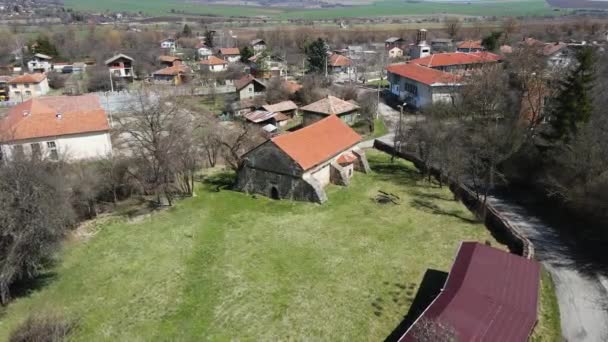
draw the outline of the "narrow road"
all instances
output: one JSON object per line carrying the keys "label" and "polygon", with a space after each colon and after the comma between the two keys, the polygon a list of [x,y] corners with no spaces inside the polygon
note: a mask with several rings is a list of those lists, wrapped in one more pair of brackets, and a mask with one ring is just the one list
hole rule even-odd
{"label": "narrow road", "polygon": [[561,239],[556,230],[531,213],[524,207],[503,199],[493,197],[488,200],[509,221],[531,240],[535,247],[536,257],[552,275],[555,285],[560,311],[563,338],[567,341],[582,341],[597,342],[608,341],[608,287],[608,280],[594,271]]}

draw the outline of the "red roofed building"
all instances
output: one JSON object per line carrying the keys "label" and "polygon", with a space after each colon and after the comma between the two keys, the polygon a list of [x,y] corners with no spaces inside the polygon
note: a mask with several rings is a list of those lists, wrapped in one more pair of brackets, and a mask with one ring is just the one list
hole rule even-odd
{"label": "red roofed building", "polygon": [[227,70],[227,68],[228,62],[222,59],[215,56],[209,56],[208,58],[200,61],[200,66],[201,70],[213,72],[219,72]]}
{"label": "red roofed building", "polygon": [[232,63],[240,61],[241,57],[240,56],[240,52],[239,48],[220,48],[219,51],[220,57],[221,57],[225,60],[230,63]]}
{"label": "red roofed building", "polygon": [[182,84],[185,80],[186,76],[191,70],[184,64],[182,64],[180,60],[176,60],[174,65],[155,71],[152,75],[154,82],[158,84],[163,84],[178,85]]}
{"label": "red roofed building", "polygon": [[351,59],[343,55],[334,53],[329,58],[328,63],[329,71],[332,73],[344,73],[350,75],[353,71],[353,63]]}
{"label": "red roofed building", "polygon": [[328,96],[311,104],[309,104],[301,108],[303,119],[303,125],[307,126],[324,118],[332,115],[336,115],[345,122],[349,124],[354,124],[356,121],[359,114],[358,112],[360,108],[354,101],[346,101],[334,96],[328,95]]}
{"label": "red roofed building", "polygon": [[258,193],[276,199],[286,199],[308,201],[323,203],[328,199],[324,189],[328,184],[348,185],[353,175],[354,170],[368,172],[369,168],[364,152],[357,147],[362,138],[351,128],[336,116],[332,115],[311,125],[296,131],[275,137],[258,146],[245,155],[238,172],[237,188],[241,191],[249,193]]}
{"label": "red roofed building", "polygon": [[404,342],[417,341],[417,330],[422,321],[435,322],[455,333],[455,341],[496,341],[523,342],[528,340],[537,321],[540,283],[540,266],[538,262],[515,255],[475,242],[462,242],[444,287],[441,292],[430,305],[399,340]]}
{"label": "red roofed building", "polygon": [[105,111],[101,106],[99,98],[95,95],[88,95],[79,96],[63,96],[35,98],[22,103],[10,109],[8,113],[0,122],[0,149],[3,156],[10,157],[16,154],[36,155],[53,159],[61,158],[70,160],[102,158],[112,153],[112,147],[109,133],[110,129]]}
{"label": "red roofed building", "polygon": [[457,44],[457,51],[466,53],[477,52],[485,51],[486,50],[483,46],[481,40],[467,40]]}
{"label": "red roofed building", "polygon": [[22,102],[32,98],[38,97],[47,94],[50,90],[46,74],[40,73],[33,74],[24,74],[11,79],[8,83],[9,89],[9,96],[12,101]]}
{"label": "red roofed building", "polygon": [[410,63],[417,64],[431,68],[443,71],[455,73],[456,72],[463,72],[468,70],[475,69],[487,64],[496,63],[502,60],[501,56],[488,52],[462,53],[457,52],[455,53],[440,53],[417,59],[411,60]]}

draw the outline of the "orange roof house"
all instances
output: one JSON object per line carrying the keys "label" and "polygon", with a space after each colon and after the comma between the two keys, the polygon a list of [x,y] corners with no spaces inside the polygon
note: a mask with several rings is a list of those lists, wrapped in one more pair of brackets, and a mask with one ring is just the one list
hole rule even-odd
{"label": "orange roof house", "polygon": [[455,53],[445,53],[433,54],[429,56],[412,60],[408,63],[411,63],[445,71],[449,69],[460,68],[466,69],[485,64],[498,62],[502,60],[501,56],[488,52],[462,53],[457,52]]}
{"label": "orange roof house", "polygon": [[328,200],[323,188],[330,183],[346,185],[350,182],[354,170],[365,172],[370,171],[364,153],[356,146],[362,139],[356,132],[334,114],[297,131],[277,136],[260,145],[244,155],[238,174],[237,188],[245,192],[262,194],[276,199],[283,198],[298,200],[312,201],[321,203]]}
{"label": "orange roof house", "polygon": [[438,85],[453,85],[458,84],[463,77],[438,70],[437,70],[412,63],[404,63],[402,64],[394,64],[387,67],[387,71],[390,73],[431,86]]}
{"label": "orange roof house", "polygon": [[348,67],[352,65],[352,61],[347,57],[339,54],[332,54],[330,57],[328,62],[331,67]]}
{"label": "orange roof house", "polygon": [[179,63],[156,71],[152,74],[154,82],[169,83],[175,85],[179,85],[183,83],[186,75],[190,70],[187,66],[178,62]]}
{"label": "orange roof house", "polygon": [[336,115],[349,124],[353,124],[357,118],[359,107],[356,103],[342,100],[334,96],[328,95],[327,97],[301,108],[303,116],[303,124],[306,126],[323,118],[332,115]]}
{"label": "orange roof house", "polygon": [[226,69],[228,62],[222,59],[212,55],[206,59],[202,60],[199,62],[201,67],[201,69],[210,71],[214,72],[221,71],[227,70]]}
{"label": "orange roof house", "polygon": [[457,44],[457,51],[460,52],[474,52],[485,51],[485,47],[483,47],[482,42],[481,40],[467,40]]}
{"label": "orange roof house", "polygon": [[109,134],[110,127],[105,112],[100,103],[99,98],[95,95],[88,94],[80,96],[60,96],[35,98],[24,102],[10,109],[8,113],[0,122],[0,139],[3,143],[3,154],[10,155],[16,151],[24,152],[39,153],[48,148],[56,153],[59,149],[75,158],[84,158],[103,157],[112,151]]}
{"label": "orange roof house", "polygon": [[35,84],[39,83],[43,81],[47,78],[46,74],[40,73],[37,73],[33,74],[26,74],[18,76],[12,79],[7,83],[11,84]]}

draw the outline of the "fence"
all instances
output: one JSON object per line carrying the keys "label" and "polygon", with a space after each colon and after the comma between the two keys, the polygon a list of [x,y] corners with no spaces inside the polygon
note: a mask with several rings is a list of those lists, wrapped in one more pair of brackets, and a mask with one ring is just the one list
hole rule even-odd
{"label": "fence", "polygon": [[[485,208],[482,207],[484,204],[473,191],[463,184],[454,182],[451,182],[450,189],[463,203],[472,212],[479,213],[480,209],[485,209],[484,225],[492,232],[496,239],[506,244],[512,252],[529,259],[534,257],[534,245],[498,211],[489,203],[485,203]],[[374,148],[410,161],[419,169],[425,169],[424,163],[415,154],[394,149],[393,145],[377,139],[374,142]],[[440,170],[431,167],[430,173],[436,177],[440,176]]]}

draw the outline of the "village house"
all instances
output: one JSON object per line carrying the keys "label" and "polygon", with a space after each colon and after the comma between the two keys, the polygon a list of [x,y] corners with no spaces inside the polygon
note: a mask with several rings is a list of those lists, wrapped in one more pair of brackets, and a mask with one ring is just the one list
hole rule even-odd
{"label": "village house", "polygon": [[233,117],[240,117],[245,115],[264,105],[265,103],[262,97],[256,98],[248,98],[241,100],[235,101],[230,103],[225,113]]}
{"label": "village house", "polygon": [[448,38],[436,38],[431,40],[430,44],[432,53],[454,52],[455,49],[454,44],[452,39]]}
{"label": "village house", "polygon": [[274,137],[245,154],[237,174],[237,190],[249,193],[256,193],[275,199],[285,199],[323,203],[327,201],[327,196],[324,189],[329,183],[347,186],[350,182],[354,171],[369,172],[369,166],[364,152],[357,147],[362,138],[352,129],[336,116],[332,115],[297,131]]}
{"label": "village house", "polygon": [[209,57],[213,55],[213,53],[212,49],[208,47],[203,43],[200,43],[196,46],[197,50],[197,54],[200,60],[204,60],[209,58]]}
{"label": "village house", "polygon": [[240,60],[240,52],[239,48],[220,48],[219,50],[219,54],[221,58],[230,63],[239,62]]}
{"label": "village house", "polygon": [[290,118],[297,117],[298,107],[293,101],[284,101],[277,103],[269,105],[263,105],[262,108],[267,111],[271,112],[280,113]]}
{"label": "village house", "polygon": [[246,120],[254,124],[261,126],[268,133],[272,133],[277,131],[278,127],[284,127],[288,123],[289,117],[279,112],[272,112],[264,110],[255,110],[244,115]]}
{"label": "village house", "polygon": [[28,63],[27,62],[28,70],[31,72],[45,73],[53,69],[53,64],[51,63],[52,57],[41,53],[36,53]]}
{"label": "village house", "polygon": [[174,65],[155,71],[152,75],[152,79],[156,84],[181,85],[185,80],[187,75],[190,71],[188,67],[180,62],[181,61],[177,61]]}
{"label": "village house", "polygon": [[260,53],[253,56],[248,59],[250,69],[252,74],[258,78],[265,79],[269,79],[275,77],[284,77],[286,73],[287,67],[283,58],[275,54]]}
{"label": "village house", "polygon": [[253,76],[249,74],[244,76],[240,79],[235,81],[234,83],[239,100],[252,99],[256,97],[265,95],[266,89],[266,85],[261,81]]}
{"label": "village house", "polygon": [[327,117],[332,115],[336,115],[346,123],[350,125],[354,124],[356,121],[358,116],[358,112],[360,108],[354,101],[345,101],[334,96],[328,95],[327,97],[308,105],[300,108],[303,116],[303,126],[307,126]]}
{"label": "village house", "polygon": [[222,59],[212,55],[213,56],[210,56],[206,59],[202,60],[199,62],[201,71],[202,70],[212,72],[221,72],[227,70],[228,62]]}
{"label": "village house", "polygon": [[397,47],[393,47],[392,49],[388,50],[388,57],[391,59],[399,58],[403,57],[403,51],[401,48]]}
{"label": "village house", "polygon": [[431,55],[431,46],[426,42],[427,37],[427,33],[428,33],[426,29],[419,29],[417,33],[416,43],[409,46],[409,52],[410,58],[414,59],[423,58]]}
{"label": "village house", "polygon": [[266,50],[267,46],[265,41],[262,39],[256,39],[251,41],[250,45],[254,51],[254,54],[256,54]]}
{"label": "village house", "polygon": [[539,54],[546,58],[548,67],[553,70],[561,70],[571,65],[572,65],[575,55],[572,49],[564,42],[547,43],[531,38],[526,38],[520,46],[523,46],[534,49]]}
{"label": "village house", "polygon": [[426,67],[457,74],[466,74],[472,70],[478,69],[485,65],[497,63],[503,60],[501,56],[488,52],[466,53],[457,53],[445,53],[433,54],[429,56],[412,60],[409,63],[421,65]]}
{"label": "village house", "polygon": [[467,40],[461,42],[457,44],[456,49],[457,52],[469,53],[480,52],[487,50],[483,46],[481,40]]}
{"label": "village house", "polygon": [[430,329],[423,326],[423,321],[439,322],[450,329],[458,341],[502,341],[523,342],[528,341],[537,322],[539,313],[539,299],[541,272],[540,264],[536,261],[529,259],[476,242],[462,242],[445,283],[438,295],[398,340],[400,342],[412,342],[419,341],[420,329]]}
{"label": "village house", "polygon": [[403,49],[404,46],[406,45],[405,40],[399,37],[391,37],[385,40],[385,45],[384,45],[386,50],[389,50],[395,47],[397,47]]}
{"label": "village house", "polygon": [[435,103],[453,103],[456,99],[457,90],[461,85],[461,76],[426,67],[413,63],[402,63],[400,64],[393,64],[387,67],[387,77],[390,87],[390,91],[402,101],[416,108],[422,108]]}
{"label": "village house", "polygon": [[34,74],[26,74],[15,77],[8,82],[9,86],[9,96],[12,101],[22,102],[32,98],[38,97],[47,94],[50,90],[46,74],[36,73]]}
{"label": "village house", "polygon": [[175,50],[176,48],[176,40],[173,38],[168,38],[161,41],[160,44],[161,49]]}
{"label": "village house", "polygon": [[171,56],[163,55],[159,57],[159,61],[161,65],[162,66],[167,67],[171,67],[177,64],[180,64],[184,61],[179,57],[175,56]]}
{"label": "village house", "polygon": [[80,96],[63,96],[35,98],[22,103],[10,109],[7,115],[0,122],[0,149],[2,157],[11,158],[17,154],[26,155],[54,160],[71,160],[94,159],[106,157],[112,153],[109,124],[99,99],[96,95],[89,94]]}
{"label": "village house", "polygon": [[133,66],[134,59],[126,55],[122,54],[118,54],[103,62],[109,69],[111,77],[113,81],[117,81],[121,80],[129,82],[133,81],[135,76]]}
{"label": "village house", "polygon": [[338,54],[333,54],[329,56],[328,64],[328,68],[330,73],[335,74],[343,74],[350,75],[354,73],[353,63],[351,59],[345,56]]}

